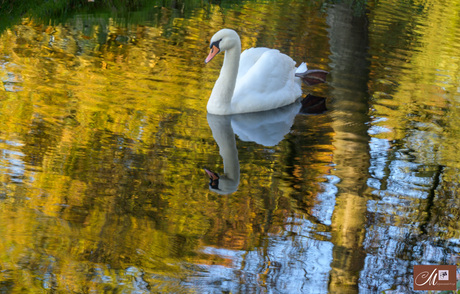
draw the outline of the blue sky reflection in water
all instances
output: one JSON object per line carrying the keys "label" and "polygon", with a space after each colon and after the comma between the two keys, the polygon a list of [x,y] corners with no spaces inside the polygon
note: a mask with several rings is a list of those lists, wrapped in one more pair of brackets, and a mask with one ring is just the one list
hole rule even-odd
{"label": "blue sky reflection in water", "polygon": [[[61,23],[28,18],[4,30],[0,37],[0,175],[2,179],[0,228],[1,292],[48,291],[95,292],[238,293],[265,292],[281,293],[412,292],[412,266],[418,264],[459,264],[460,244],[459,212],[460,40],[459,1],[411,3],[369,2],[367,10],[317,2],[283,1],[179,7],[175,6],[153,7],[122,18],[105,14],[78,14]],[[255,46],[273,47],[314,68],[330,71],[327,84],[304,88],[305,93],[327,98],[327,111],[322,114],[290,116],[280,135],[275,135],[276,126],[259,124],[238,116],[215,122],[206,113],[205,106],[222,62],[221,56],[204,66],[211,35],[224,26],[239,31],[244,49]],[[223,196],[209,189],[204,167],[227,177],[237,191]],[[256,138],[262,129],[271,134]]]}

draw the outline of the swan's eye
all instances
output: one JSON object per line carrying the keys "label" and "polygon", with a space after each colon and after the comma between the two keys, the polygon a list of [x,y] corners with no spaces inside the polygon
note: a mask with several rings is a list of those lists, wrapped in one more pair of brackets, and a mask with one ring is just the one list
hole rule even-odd
{"label": "swan's eye", "polygon": [[213,46],[214,46],[220,49],[219,45],[222,40],[222,39],[219,40],[214,42],[210,44],[210,46],[211,50]]}

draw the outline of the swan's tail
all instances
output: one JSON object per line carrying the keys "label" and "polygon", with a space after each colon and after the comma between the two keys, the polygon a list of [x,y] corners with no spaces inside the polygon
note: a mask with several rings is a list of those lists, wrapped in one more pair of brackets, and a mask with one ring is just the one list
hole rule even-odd
{"label": "swan's tail", "polygon": [[301,78],[302,81],[308,85],[315,85],[317,84],[326,82],[326,77],[328,73],[327,71],[321,70],[308,70],[307,66],[305,62],[302,62],[300,66],[296,69],[295,76]]}
{"label": "swan's tail", "polygon": [[308,70],[307,65],[305,62],[302,62],[296,70],[295,73],[298,74],[306,72]]}

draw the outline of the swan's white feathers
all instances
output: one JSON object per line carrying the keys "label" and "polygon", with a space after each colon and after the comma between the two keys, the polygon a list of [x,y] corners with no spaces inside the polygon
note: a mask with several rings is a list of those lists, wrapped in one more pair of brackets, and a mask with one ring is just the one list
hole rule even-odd
{"label": "swan's white feathers", "polygon": [[293,103],[301,94],[300,80],[295,78],[295,62],[288,56],[279,52],[278,50],[263,48],[253,48],[243,52],[240,61],[240,69],[238,75],[237,81],[231,104],[234,113],[259,111],[264,110],[273,109]]}
{"label": "swan's white feathers", "polygon": [[296,70],[295,73],[304,73],[308,70],[307,65],[305,62],[302,62]]}
{"label": "swan's white feathers", "polygon": [[272,50],[279,51],[275,49],[271,49],[263,47],[259,47],[255,48],[250,48],[242,52],[240,58],[238,74],[237,80],[238,79],[246,74],[249,69],[256,63],[265,52]]}
{"label": "swan's white feathers", "polygon": [[[295,76],[295,62],[288,56],[275,49],[263,48],[253,48],[246,50],[241,54],[241,43],[238,35],[234,30],[224,29],[215,34],[211,39],[211,43],[218,42],[221,51],[225,51],[224,63],[219,77],[215,84],[207,106],[208,112],[214,114],[231,114],[263,111],[278,108],[295,102],[302,95],[300,78]],[[302,64],[302,69],[307,67]]]}

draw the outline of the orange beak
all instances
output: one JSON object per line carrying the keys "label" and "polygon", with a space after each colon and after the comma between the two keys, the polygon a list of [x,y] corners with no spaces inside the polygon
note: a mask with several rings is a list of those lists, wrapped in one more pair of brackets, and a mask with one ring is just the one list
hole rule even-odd
{"label": "orange beak", "polygon": [[211,50],[209,54],[205,60],[205,63],[207,63],[213,59],[220,51],[220,50],[217,46],[213,45],[211,48]]}

